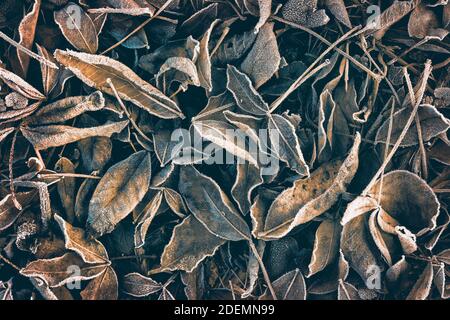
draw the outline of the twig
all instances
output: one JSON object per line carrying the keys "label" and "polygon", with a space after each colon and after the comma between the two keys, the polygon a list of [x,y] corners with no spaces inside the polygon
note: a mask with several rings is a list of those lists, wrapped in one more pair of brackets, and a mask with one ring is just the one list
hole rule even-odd
{"label": "twig", "polygon": [[4,261],[6,263],[12,267],[16,270],[20,272],[21,268],[20,268],[8,259],[5,257],[0,253],[0,259]]}
{"label": "twig", "polygon": [[407,121],[399,137],[396,142],[391,151],[381,166],[372,179],[361,194],[365,197],[369,191],[376,182],[378,178],[384,171],[387,165],[393,157],[407,133],[413,121],[414,121],[415,115],[422,100],[427,86],[427,82],[431,72],[432,68],[431,64],[431,60],[427,60],[423,73],[422,82],[417,92],[417,99],[410,116]]}
{"label": "twig", "polygon": [[323,58],[340,43],[342,42],[356,30],[359,28],[355,27],[342,36],[338,39],[319,55],[311,65],[296,79],[286,91],[271,104],[269,113],[271,113],[293,92],[303,83],[310,77],[324,67],[330,63],[328,60],[317,67],[313,68],[319,63],[319,61]]}
{"label": "twig", "polygon": [[268,288],[274,300],[277,300],[277,297],[272,285],[270,278],[263,262],[261,256],[260,256],[258,251],[254,244],[251,240],[248,241],[250,248],[255,256],[260,266],[262,273]]}
{"label": "twig", "polygon": [[24,47],[20,44],[15,41],[2,32],[0,30],[0,37],[11,45],[15,47],[19,50],[23,52],[31,57],[53,69],[59,69],[59,67],[54,63],[37,54],[30,50]]}
{"label": "twig", "polygon": [[57,173],[38,174],[38,178],[49,178],[57,176],[58,177],[67,177],[78,178],[95,179],[99,180],[102,178],[100,177],[91,175],[72,173],[59,173],[55,172]]}
{"label": "twig", "polygon": [[[302,30],[312,35],[317,38],[324,43],[329,46],[332,45],[328,40],[324,38],[319,34],[312,30],[308,28],[276,16],[272,16],[272,19],[286,24],[291,26]],[[334,47],[333,49],[348,59],[352,62],[362,70],[369,74],[371,76],[376,79],[379,79],[381,76],[375,73],[360,62],[348,54],[344,51],[337,47]],[[358,29],[361,27],[355,27]]]}
{"label": "twig", "polygon": [[221,35],[212,51],[211,50],[210,57],[214,56],[214,55],[219,48],[223,41],[227,35],[229,33],[230,29],[229,27],[225,27]]}
{"label": "twig", "polygon": [[138,32],[165,10],[172,2],[174,0],[167,0],[158,10],[154,15],[150,17],[138,26],[131,32],[115,44],[110,47],[101,53],[103,55],[114,49],[119,46],[126,41],[131,37]]}
{"label": "twig", "polygon": [[[427,164],[426,153],[423,141],[422,130],[419,115],[420,114],[416,113],[415,118],[415,122],[417,130],[419,146],[420,154],[421,154],[422,170],[423,178],[426,180],[428,176],[428,171]],[[403,71],[404,75],[406,81],[411,102],[411,105],[415,105],[416,101],[415,100],[415,94],[407,68],[403,67]]]}
{"label": "twig", "polygon": [[152,140],[145,135],[146,134],[142,132],[136,123],[132,118],[131,115],[126,108],[115,87],[113,83],[110,78],[106,78],[108,79],[106,80],[108,84],[111,88],[115,96],[124,112],[130,121],[130,122],[137,132],[146,140],[150,142],[152,142]]}
{"label": "twig", "polygon": [[14,157],[15,145],[17,138],[18,130],[15,130],[11,144],[9,159],[8,166],[9,164],[9,178],[10,184],[11,200],[13,201],[14,205],[18,210],[22,210],[21,204],[18,201],[15,194],[13,171],[13,165]]}

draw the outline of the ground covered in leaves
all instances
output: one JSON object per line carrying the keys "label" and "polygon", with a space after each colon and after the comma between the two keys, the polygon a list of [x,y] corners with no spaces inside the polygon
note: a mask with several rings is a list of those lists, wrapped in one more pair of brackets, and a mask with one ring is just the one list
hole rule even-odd
{"label": "ground covered in leaves", "polygon": [[334,0],[72,0],[2,0],[0,10],[0,299],[31,299],[447,299],[450,295],[450,266],[448,196],[450,189],[450,141],[447,136],[450,99],[450,45],[448,38],[450,7],[446,0],[384,1]]}

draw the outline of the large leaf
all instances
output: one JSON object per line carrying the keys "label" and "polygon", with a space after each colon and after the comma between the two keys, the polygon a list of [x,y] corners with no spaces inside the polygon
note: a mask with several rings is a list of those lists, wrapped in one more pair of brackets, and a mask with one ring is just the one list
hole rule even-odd
{"label": "large leaf", "polygon": [[141,151],[132,155],[126,159],[116,164],[109,169],[102,178],[96,188],[89,205],[89,210],[87,224],[90,233],[97,237],[114,230],[115,226],[130,213],[143,198],[149,188],[151,176],[151,162],[150,155],[145,151]]}
{"label": "large leaf", "polygon": [[88,85],[111,95],[115,94],[107,82],[108,78],[113,83],[120,97],[135,104],[141,108],[156,116],[167,119],[177,118],[179,117],[184,118],[183,114],[176,104],[157,89],[137,76],[132,70],[123,64],[115,60],[105,56],[74,52],[69,50],[65,51],[60,50],[56,50],[55,55],[56,60],[65,66],[75,74],[79,78]]}

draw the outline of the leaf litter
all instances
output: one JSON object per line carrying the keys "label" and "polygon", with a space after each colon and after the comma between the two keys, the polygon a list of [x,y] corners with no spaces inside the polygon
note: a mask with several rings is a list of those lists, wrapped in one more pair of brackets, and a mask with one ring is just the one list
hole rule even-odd
{"label": "leaf litter", "polygon": [[446,1],[398,1],[393,2],[332,0],[184,1],[100,1],[7,0],[0,7],[0,300],[53,299],[109,300],[124,299],[210,299],[285,300],[326,299],[351,300],[388,299],[410,300],[449,299],[449,245],[450,141],[448,137],[450,96],[449,5]]}

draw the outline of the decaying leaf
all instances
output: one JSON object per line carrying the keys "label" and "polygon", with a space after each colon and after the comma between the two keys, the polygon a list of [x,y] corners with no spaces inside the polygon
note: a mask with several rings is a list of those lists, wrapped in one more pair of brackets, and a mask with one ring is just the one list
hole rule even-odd
{"label": "decaying leaf", "polygon": [[151,162],[149,154],[145,151],[140,151],[111,167],[102,178],[96,188],[89,205],[89,209],[87,225],[91,234],[98,237],[113,230],[117,223],[127,216],[136,206],[142,199],[149,188],[151,176]]}
{"label": "decaying leaf", "polygon": [[292,188],[287,189],[278,196],[272,204],[267,214],[264,227],[259,233],[258,237],[264,239],[274,239],[281,238],[297,226],[312,220],[330,208],[335,203],[342,192],[345,192],[346,187],[352,180],[358,166],[358,153],[360,142],[360,137],[357,133],[353,147],[344,162],[337,161],[324,165],[313,172],[309,178],[297,180]]}
{"label": "decaying leaf", "polygon": [[73,2],[69,2],[66,6],[59,10],[54,12],[54,18],[60,29],[67,40],[76,48],[81,51],[93,54],[98,50],[98,37],[96,27],[88,14],[79,6]]}
{"label": "decaying leaf", "polygon": [[69,50],[65,51],[57,50],[55,53],[55,57],[58,62],[65,66],[89,86],[96,88],[109,94],[114,95],[112,88],[106,83],[109,78],[116,88],[120,97],[135,104],[150,113],[165,119],[170,119],[179,117],[184,118],[183,114],[175,102],[174,102],[148,83],[143,80],[130,69],[121,63],[105,56],[74,52]]}

